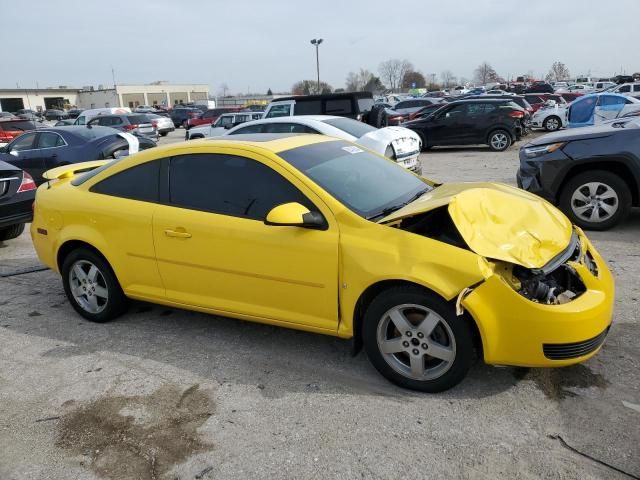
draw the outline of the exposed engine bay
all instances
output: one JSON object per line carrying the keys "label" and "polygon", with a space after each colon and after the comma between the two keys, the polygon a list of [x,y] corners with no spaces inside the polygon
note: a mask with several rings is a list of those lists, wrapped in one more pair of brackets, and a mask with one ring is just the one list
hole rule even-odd
{"label": "exposed engine bay", "polygon": [[[582,248],[575,235],[560,263],[548,269],[531,269],[518,265],[493,259],[487,259],[494,267],[494,271],[519,294],[533,302],[550,305],[568,303],[586,291],[586,287],[575,269],[571,266],[571,262],[583,262],[593,274],[597,276],[597,269],[589,253],[582,254]],[[398,228],[467,250],[471,250],[462,237],[455,225],[446,207],[441,207],[416,216],[405,218],[399,223],[394,225]]]}

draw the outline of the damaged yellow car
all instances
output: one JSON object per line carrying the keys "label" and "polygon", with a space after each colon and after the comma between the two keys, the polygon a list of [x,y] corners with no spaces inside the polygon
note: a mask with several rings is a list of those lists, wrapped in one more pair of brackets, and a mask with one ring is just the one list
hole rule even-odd
{"label": "damaged yellow car", "polygon": [[356,348],[362,344],[375,368],[390,381],[410,389],[437,393],[462,381],[477,355],[489,364],[548,367],[574,364],[593,356],[603,344],[611,322],[615,285],[606,264],[581,230],[573,226],[561,212],[540,198],[503,184],[481,183],[437,184],[413,174],[392,161],[344,141],[316,135],[239,135],[154,148],[120,160],[63,166],[45,173],[49,181],[38,189],[31,233],[40,260],[61,274],[64,289],[74,310],[89,320],[103,323],[125,312],[128,298],[352,339]]}

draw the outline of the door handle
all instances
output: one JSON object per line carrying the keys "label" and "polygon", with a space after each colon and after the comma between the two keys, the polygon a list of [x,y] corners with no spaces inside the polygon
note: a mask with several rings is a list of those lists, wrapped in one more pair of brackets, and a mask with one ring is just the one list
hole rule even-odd
{"label": "door handle", "polygon": [[168,229],[164,232],[166,236],[174,238],[182,238],[186,239],[192,237],[192,235],[181,228],[180,228],[176,230],[174,230]]}

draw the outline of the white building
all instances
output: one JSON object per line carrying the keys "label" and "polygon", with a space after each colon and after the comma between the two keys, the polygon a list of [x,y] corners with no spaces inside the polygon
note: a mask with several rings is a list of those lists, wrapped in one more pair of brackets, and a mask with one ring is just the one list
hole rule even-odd
{"label": "white building", "polygon": [[83,109],[107,107],[129,107],[134,108],[140,105],[161,105],[168,106],[200,100],[207,100],[209,96],[209,87],[205,84],[171,84],[164,82],[155,82],[151,84],[137,85],[118,85],[114,88],[91,87],[73,88],[62,86],[57,88],[29,89],[17,88],[13,89],[0,89],[0,111],[14,112],[21,109],[42,110],[54,108],[64,108],[77,107]]}

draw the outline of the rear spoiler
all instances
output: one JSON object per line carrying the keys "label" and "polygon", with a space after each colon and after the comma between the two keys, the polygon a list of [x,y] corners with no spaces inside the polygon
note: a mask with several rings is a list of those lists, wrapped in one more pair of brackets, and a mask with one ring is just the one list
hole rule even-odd
{"label": "rear spoiler", "polygon": [[98,161],[92,161],[73,164],[62,166],[46,171],[43,175],[44,178],[48,180],[72,178],[77,174],[86,172],[97,168],[110,162],[110,160],[102,160]]}

